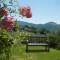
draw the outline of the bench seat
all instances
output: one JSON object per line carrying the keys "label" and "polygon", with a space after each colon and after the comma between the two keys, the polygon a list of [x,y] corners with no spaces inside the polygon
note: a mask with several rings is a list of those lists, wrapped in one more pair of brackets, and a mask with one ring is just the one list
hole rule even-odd
{"label": "bench seat", "polygon": [[28,43],[29,46],[48,46],[48,44],[46,43]]}
{"label": "bench seat", "polygon": [[29,42],[27,39],[26,48],[26,53],[28,50],[28,46],[45,46],[47,51],[49,51],[49,43],[47,42],[38,42],[40,43],[34,42]]}

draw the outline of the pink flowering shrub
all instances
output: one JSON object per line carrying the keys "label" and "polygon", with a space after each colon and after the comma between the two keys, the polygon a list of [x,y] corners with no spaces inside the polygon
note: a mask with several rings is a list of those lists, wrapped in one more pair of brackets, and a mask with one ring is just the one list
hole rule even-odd
{"label": "pink flowering shrub", "polygon": [[[14,21],[13,21],[13,17],[10,16],[8,16],[8,11],[7,8],[4,8],[4,7],[0,8],[0,17],[5,17],[2,19],[2,21],[0,21],[0,28],[4,28],[8,30],[12,30],[14,26]],[[1,19],[0,20],[1,20]]]}

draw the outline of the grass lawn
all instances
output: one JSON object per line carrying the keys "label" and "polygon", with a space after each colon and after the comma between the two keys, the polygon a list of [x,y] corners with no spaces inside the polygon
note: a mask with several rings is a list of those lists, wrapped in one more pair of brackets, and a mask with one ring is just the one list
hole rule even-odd
{"label": "grass lawn", "polygon": [[[26,46],[22,45],[18,46],[16,46],[12,48],[11,53],[12,53],[11,56],[11,60],[60,60],[60,51],[59,50],[51,49],[50,48],[50,52],[40,52],[42,51],[38,52],[40,51],[33,52],[35,51],[31,52],[31,51],[27,53],[26,54],[25,48],[26,50]],[[38,47],[35,47],[35,49],[38,49]],[[31,47],[30,48],[31,50]]]}

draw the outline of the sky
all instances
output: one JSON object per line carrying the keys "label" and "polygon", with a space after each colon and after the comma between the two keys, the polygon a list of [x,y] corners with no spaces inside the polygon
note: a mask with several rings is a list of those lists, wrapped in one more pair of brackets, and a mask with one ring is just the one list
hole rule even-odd
{"label": "sky", "polygon": [[25,18],[17,17],[17,20],[23,21],[36,24],[43,24],[49,22],[55,22],[59,24],[60,24],[60,0],[18,0],[18,6],[27,5],[31,7],[32,11],[32,18]]}
{"label": "sky", "polygon": [[31,22],[29,23],[41,24],[39,23],[43,24],[49,22],[55,22],[59,24],[60,24],[60,0],[20,0],[19,2],[19,6],[25,5],[29,5],[31,7],[32,11],[32,18],[28,18],[30,19],[26,18],[20,19],[22,21]]}

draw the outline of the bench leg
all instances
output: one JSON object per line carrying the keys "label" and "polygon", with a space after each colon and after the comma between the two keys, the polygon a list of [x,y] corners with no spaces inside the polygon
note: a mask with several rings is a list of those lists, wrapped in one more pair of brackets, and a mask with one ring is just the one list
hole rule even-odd
{"label": "bench leg", "polygon": [[45,46],[45,50],[47,51],[47,46]]}
{"label": "bench leg", "polygon": [[49,52],[49,46],[45,46],[45,50]]}
{"label": "bench leg", "polygon": [[28,45],[26,45],[26,53],[28,50]]}
{"label": "bench leg", "polygon": [[49,45],[48,47],[48,53],[49,51]]}

